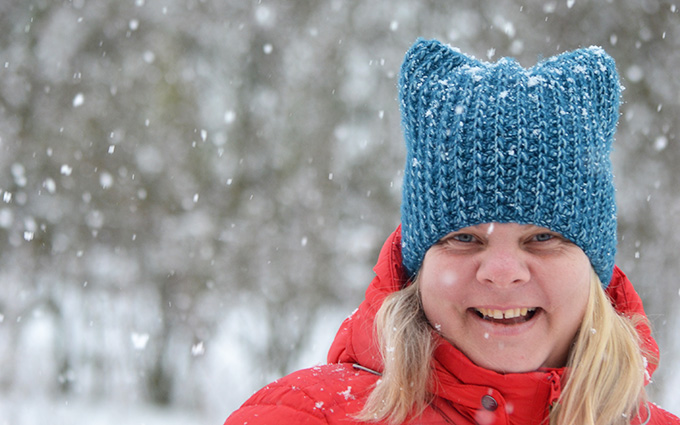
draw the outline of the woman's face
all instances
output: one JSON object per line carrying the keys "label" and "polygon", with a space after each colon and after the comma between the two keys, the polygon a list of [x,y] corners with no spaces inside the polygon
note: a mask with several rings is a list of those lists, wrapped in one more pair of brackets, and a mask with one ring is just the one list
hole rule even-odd
{"label": "woman's face", "polygon": [[445,338],[479,366],[501,372],[528,372],[544,367],[561,367],[565,365],[570,347],[582,321],[588,300],[591,271],[589,259],[581,249],[558,234],[542,227],[509,223],[493,223],[467,227],[449,234],[427,251],[420,271],[419,282],[424,310],[429,321]]}

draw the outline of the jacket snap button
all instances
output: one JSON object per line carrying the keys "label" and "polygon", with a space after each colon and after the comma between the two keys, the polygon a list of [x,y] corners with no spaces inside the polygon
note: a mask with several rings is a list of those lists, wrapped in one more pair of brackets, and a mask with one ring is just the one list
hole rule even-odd
{"label": "jacket snap button", "polygon": [[486,410],[489,411],[494,411],[497,409],[498,405],[497,401],[491,396],[489,395],[484,395],[481,400],[482,407]]}

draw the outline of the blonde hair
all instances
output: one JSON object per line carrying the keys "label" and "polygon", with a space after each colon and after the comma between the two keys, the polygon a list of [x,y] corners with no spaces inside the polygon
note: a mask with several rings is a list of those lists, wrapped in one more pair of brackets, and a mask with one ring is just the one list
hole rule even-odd
{"label": "blonde hair", "polygon": [[645,366],[645,359],[636,327],[644,319],[639,316],[630,318],[617,314],[605,293],[601,288],[600,280],[593,270],[592,274],[590,297],[582,323],[569,356],[567,367],[566,384],[556,407],[550,413],[550,423],[560,425],[593,424],[602,425],[627,424],[640,413],[637,409],[647,400],[644,388]]}
{"label": "blonde hair", "polygon": [[377,313],[375,323],[376,333],[384,365],[382,376],[369,396],[364,407],[356,418],[365,421],[376,421],[385,420],[391,424],[401,424],[410,416],[418,416],[427,406],[432,397],[431,385],[432,371],[431,365],[435,344],[431,327],[424,313],[420,297],[419,285],[415,283],[387,297]]}
{"label": "blonde hair", "polygon": [[[583,319],[568,358],[564,386],[557,404],[552,408],[549,416],[551,425],[601,425],[628,424],[637,415],[640,404],[645,401],[644,380],[645,361],[635,326],[640,323],[641,318],[628,318],[617,313],[607,297],[595,272],[592,272],[590,296]],[[432,358],[435,346],[433,331],[423,311],[417,277],[413,284],[387,297],[377,314],[375,323],[379,346],[384,362],[384,371],[357,418],[366,421],[385,421],[394,425],[404,423],[422,413],[433,398],[434,376],[432,369]]]}

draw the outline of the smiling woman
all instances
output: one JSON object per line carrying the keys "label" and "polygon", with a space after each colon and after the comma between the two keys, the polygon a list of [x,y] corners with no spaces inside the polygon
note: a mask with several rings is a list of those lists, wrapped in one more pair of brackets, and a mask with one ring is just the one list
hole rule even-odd
{"label": "smiling woman", "polygon": [[647,400],[644,388],[656,367],[658,352],[639,297],[625,275],[613,264],[616,250],[616,207],[609,155],[616,127],[621,88],[613,59],[600,48],[593,47],[560,54],[526,70],[510,58],[494,63],[480,62],[438,42],[419,40],[406,54],[399,81],[399,94],[407,152],[400,226],[384,244],[363,304],[342,325],[330,350],[327,365],[295,372],[260,390],[227,420],[227,425],[279,423],[338,424],[366,423],[574,425],[680,424],[680,420]]}
{"label": "smiling woman", "polygon": [[542,367],[561,367],[565,365],[570,346],[582,321],[588,299],[591,268],[588,258],[577,246],[547,229],[530,225],[505,223],[479,225],[461,229],[445,237],[427,251],[418,278],[424,311],[427,318],[444,337],[467,355],[477,365],[501,372],[525,372],[537,370]]}
{"label": "smiling woman", "polygon": [[[375,318],[378,338],[385,362],[381,380],[369,397],[360,416],[369,422],[384,416],[389,423],[405,423],[408,416],[418,412],[425,414],[434,401],[432,387],[432,372],[429,366],[434,359],[434,371],[456,371],[467,384],[469,394],[474,394],[473,385],[493,385],[493,409],[488,409],[489,397],[480,391],[474,423],[533,423],[541,417],[536,413],[543,393],[548,396],[550,424],[615,423],[677,423],[677,419],[655,407],[646,406],[643,389],[650,375],[639,373],[647,368],[652,372],[658,353],[644,321],[642,307],[629,282],[619,270],[615,269],[611,287],[606,294],[592,268],[586,286],[587,294],[584,309],[573,315],[580,317],[575,327],[554,325],[573,332],[566,347],[560,345],[558,335],[542,335],[546,339],[515,346],[515,352],[506,349],[506,343],[515,344],[514,337],[534,332],[528,325],[492,318],[482,312],[468,313],[477,316],[469,321],[491,321],[478,330],[462,337],[455,327],[456,318],[467,314],[440,315],[454,334],[447,333],[443,325],[432,321],[432,316],[447,312],[422,313],[443,304],[433,293],[433,306],[423,299],[429,296],[430,290],[423,288],[424,275],[429,267],[426,260],[420,273],[411,285],[388,296],[382,304]],[[442,409],[439,413],[451,423],[467,423],[460,418],[462,409],[452,412]],[[433,345],[430,325],[451,345]],[[549,358],[538,354],[547,352],[558,356],[538,367],[530,362]],[[611,303],[628,305],[626,312],[633,320],[617,313]],[[498,399],[509,412],[508,416],[498,415]],[[584,301],[567,299],[560,304],[567,308]],[[496,316],[504,316],[503,311],[480,308]],[[528,314],[523,324],[543,319]],[[443,292],[454,295],[455,288],[449,287]],[[547,378],[536,380],[542,373]],[[458,323],[461,328],[472,326]],[[410,347],[424,347],[419,351]],[[476,345],[484,346],[481,352]],[[466,394],[458,387],[459,394]]]}

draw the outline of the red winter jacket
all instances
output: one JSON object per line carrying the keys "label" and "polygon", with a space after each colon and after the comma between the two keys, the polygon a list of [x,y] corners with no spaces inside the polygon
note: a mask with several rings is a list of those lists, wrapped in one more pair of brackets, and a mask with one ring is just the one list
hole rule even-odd
{"label": "red winter jacket", "polygon": [[[295,372],[268,385],[255,394],[227,419],[225,425],[288,425],[357,424],[353,417],[363,406],[382,369],[381,357],[374,341],[373,328],[375,315],[386,296],[400,289],[406,278],[402,267],[400,250],[401,234],[398,228],[384,244],[377,264],[374,269],[376,276],[367,290],[365,299],[357,310],[344,321],[331,347],[328,357],[328,364]],[[563,369],[552,369],[520,374],[502,374],[476,366],[464,355],[450,344],[442,342],[435,351],[435,367],[439,385],[435,400],[413,424],[542,424],[548,414],[549,406],[559,397],[562,386]],[[613,279],[607,290],[617,311],[628,314],[644,314],[641,300],[624,274],[615,267]],[[641,417],[632,423],[661,424],[680,424],[679,419],[650,402],[647,409],[641,409]],[[652,338],[648,327],[642,326],[639,331],[647,350],[658,355],[658,346]],[[656,367],[651,361],[647,368],[650,376]]]}

